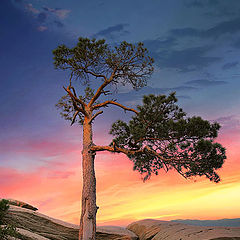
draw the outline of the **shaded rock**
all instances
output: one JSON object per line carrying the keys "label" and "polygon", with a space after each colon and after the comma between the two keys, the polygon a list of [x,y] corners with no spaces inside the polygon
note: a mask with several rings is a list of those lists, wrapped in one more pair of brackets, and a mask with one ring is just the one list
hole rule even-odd
{"label": "shaded rock", "polygon": [[138,235],[140,240],[182,240],[229,240],[233,239],[240,240],[240,228],[232,227],[208,227],[187,225],[185,224],[166,221],[163,221],[147,219],[132,223],[126,228],[132,231],[137,235]]}
{"label": "shaded rock", "polygon": [[[79,226],[74,224],[69,223],[56,219],[49,217],[45,215],[32,210],[10,205],[10,207],[4,219],[6,222],[15,226],[19,229],[20,234],[26,238],[23,239],[30,240],[36,239],[43,240],[78,240],[78,236]],[[127,229],[109,226],[110,227],[101,227],[97,228],[97,240],[135,240],[138,238],[134,234]]]}
{"label": "shaded rock", "polygon": [[[40,235],[29,231],[24,229],[18,228],[16,229],[18,233],[20,233],[23,238],[24,236],[24,240],[49,240],[49,239],[44,237]],[[13,238],[14,240],[17,238]]]}
{"label": "shaded rock", "polygon": [[[100,235],[107,234],[118,235],[122,237],[119,239],[130,240],[137,240],[138,238],[136,234],[135,234],[131,231],[125,228],[116,226],[100,226],[98,227],[97,228],[97,235]],[[101,239],[103,238],[98,238]]]}
{"label": "shaded rock", "polygon": [[[28,209],[35,211],[39,209],[27,203],[20,201],[12,199],[4,199],[8,201],[9,205],[11,205],[20,207]],[[0,201],[2,200],[1,198]]]}

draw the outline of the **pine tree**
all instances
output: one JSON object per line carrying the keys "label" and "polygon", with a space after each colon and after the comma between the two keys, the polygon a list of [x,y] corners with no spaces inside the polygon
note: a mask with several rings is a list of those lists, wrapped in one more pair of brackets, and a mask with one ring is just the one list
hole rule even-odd
{"label": "pine tree", "polygon": [[[218,143],[214,142],[220,127],[219,123],[211,123],[199,117],[186,117],[186,113],[176,105],[177,100],[174,92],[168,96],[162,95],[157,96],[151,95],[143,97],[143,105],[134,109],[123,105],[114,99],[109,99],[112,89],[120,84],[131,85],[133,89],[137,90],[145,86],[153,71],[154,60],[150,57],[142,42],[135,45],[124,41],[116,47],[111,47],[102,40],[79,38],[76,47],[71,48],[61,45],[53,51],[54,57],[54,64],[57,69],[67,70],[70,74],[68,87],[64,87],[66,94],[59,101],[57,106],[61,111],[61,115],[72,124],[77,123],[83,126],[83,140],[82,163],[83,174],[82,207],[79,236],[80,240],[96,239],[96,215],[98,208],[96,204],[96,183],[94,165],[95,154],[99,151],[106,151],[122,153],[126,154],[134,163],[134,170],[138,170],[143,176],[144,180],[150,179],[151,174],[158,174],[160,169],[170,170],[174,169],[186,178],[203,175],[215,182],[219,182],[220,178],[215,170],[221,168],[225,158],[225,149]],[[108,146],[96,146],[93,141],[92,124],[108,105],[114,105],[134,114],[131,120],[127,123],[120,120],[114,123],[110,131],[114,138]],[[84,95],[79,95],[73,85],[75,81],[82,83],[84,90]],[[91,88],[91,84],[99,86],[96,90]]]}

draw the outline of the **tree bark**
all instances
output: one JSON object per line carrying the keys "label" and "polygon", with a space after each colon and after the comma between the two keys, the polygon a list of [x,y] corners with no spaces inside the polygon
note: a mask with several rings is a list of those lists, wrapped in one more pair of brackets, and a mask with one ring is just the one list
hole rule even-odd
{"label": "tree bark", "polygon": [[82,198],[82,209],[80,223],[79,240],[96,240],[96,215],[97,211],[96,200],[96,182],[94,166],[94,153],[90,149],[92,145],[92,134],[91,113],[90,116],[85,118],[83,125],[83,140],[82,163],[83,181]]}

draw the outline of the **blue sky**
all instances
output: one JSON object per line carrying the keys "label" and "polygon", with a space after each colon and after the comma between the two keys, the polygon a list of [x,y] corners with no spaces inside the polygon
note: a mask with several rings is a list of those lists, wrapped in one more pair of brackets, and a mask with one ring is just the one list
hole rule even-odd
{"label": "blue sky", "polygon": [[[210,120],[225,118],[234,119],[238,122],[240,112],[239,79],[240,19],[238,15],[240,8],[239,1],[204,0],[200,1],[195,0],[145,1],[121,1],[121,3],[114,1],[88,1],[4,0],[1,3],[0,15],[1,21],[1,34],[0,43],[2,51],[0,58],[1,70],[1,116],[2,133],[0,137],[2,141],[16,137],[36,138],[34,136],[44,137],[46,133],[57,131],[68,125],[59,116],[54,106],[58,99],[63,93],[62,87],[67,81],[67,73],[56,71],[53,66],[52,50],[62,43],[72,47],[79,36],[88,37],[105,38],[110,45],[118,44],[122,39],[133,43],[142,41],[155,59],[155,71],[147,87],[138,92],[134,92],[129,88],[120,86],[118,98],[121,102],[132,105],[140,104],[142,95],[151,93],[160,94],[176,91],[181,106],[191,115],[200,115]],[[109,123],[121,114],[117,112],[111,116],[111,111]],[[100,125],[107,121],[98,120]]]}

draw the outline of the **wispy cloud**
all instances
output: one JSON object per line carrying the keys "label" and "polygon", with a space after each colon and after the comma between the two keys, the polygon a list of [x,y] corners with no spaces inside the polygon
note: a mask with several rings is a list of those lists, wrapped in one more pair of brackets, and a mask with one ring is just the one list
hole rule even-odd
{"label": "wispy cloud", "polygon": [[201,47],[196,47],[188,48],[180,50],[174,50],[174,49],[166,51],[160,51],[155,58],[156,61],[159,66],[178,70],[180,72],[189,72],[202,69],[209,66],[211,64],[216,62],[222,59],[218,57],[206,56],[212,48],[211,46],[203,46]]}
{"label": "wispy cloud", "polygon": [[172,48],[172,47],[177,45],[177,39],[173,37],[168,37],[165,39],[151,39],[143,41],[144,45],[146,46],[148,50],[153,52],[158,51],[161,49]]}
{"label": "wispy cloud", "polygon": [[191,8],[189,7],[199,8],[208,7],[215,6],[219,4],[219,0],[189,0],[184,2],[186,3],[184,4],[185,6]]}
{"label": "wispy cloud", "polygon": [[41,23],[45,22],[47,18],[47,14],[44,12],[42,12],[38,14],[38,21]]}
{"label": "wispy cloud", "polygon": [[64,27],[64,24],[62,22],[55,20],[54,22],[56,26],[60,28]]}
{"label": "wispy cloud", "polygon": [[223,65],[222,68],[224,70],[232,69],[233,68],[237,66],[238,65],[238,61],[233,61],[235,62],[230,62]]}
{"label": "wispy cloud", "polygon": [[30,3],[29,3],[25,5],[25,9],[29,12],[33,14],[37,14],[41,12],[37,9],[35,8],[34,8],[32,4]]}
{"label": "wispy cloud", "polygon": [[206,79],[196,79],[198,80],[193,80],[185,82],[185,84],[190,85],[198,86],[199,87],[203,87],[214,86],[226,84],[228,83],[225,81],[208,80]]}
{"label": "wispy cloud", "polygon": [[186,99],[191,99],[188,95],[184,95],[190,91],[195,91],[199,89],[199,88],[193,86],[181,85],[182,86],[178,86],[169,88],[155,88],[147,86],[137,91],[133,90],[127,93],[121,93],[116,96],[119,97],[119,101],[132,106],[141,105],[142,103],[142,99],[143,95],[156,94],[154,95],[168,94],[172,92],[177,92],[177,93],[181,92],[182,94],[177,96],[177,98]]}
{"label": "wispy cloud", "polygon": [[43,8],[45,11],[53,13],[55,15],[60,19],[65,19],[71,11],[72,10],[66,9],[54,8],[44,7]]}
{"label": "wispy cloud", "polygon": [[215,121],[220,123],[222,127],[226,130],[232,130],[239,131],[240,129],[240,118],[238,116],[234,115],[229,115],[231,116],[227,116],[221,117],[215,120]]}
{"label": "wispy cloud", "polygon": [[240,32],[240,18],[236,18],[231,20],[225,21],[223,21],[219,23],[213,27],[209,28],[205,30],[204,29],[188,28],[179,28],[170,30],[170,36],[177,37],[191,37],[210,38],[215,38],[215,39],[227,34],[233,34],[239,32]]}
{"label": "wispy cloud", "polygon": [[48,28],[45,26],[39,26],[37,29],[38,31],[43,32],[47,30]]}
{"label": "wispy cloud", "polygon": [[94,37],[98,37],[100,36],[105,37],[109,37],[113,38],[117,36],[115,35],[122,35],[130,33],[126,30],[125,29],[125,28],[130,25],[128,24],[116,24],[118,25],[111,26],[100,31],[95,34],[94,33]]}

